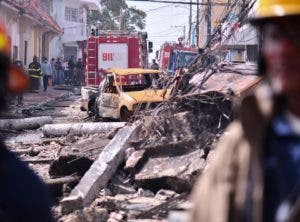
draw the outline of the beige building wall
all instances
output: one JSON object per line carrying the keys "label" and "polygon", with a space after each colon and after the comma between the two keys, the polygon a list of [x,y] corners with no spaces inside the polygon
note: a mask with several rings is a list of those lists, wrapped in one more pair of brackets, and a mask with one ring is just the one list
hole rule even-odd
{"label": "beige building wall", "polygon": [[11,52],[11,58],[17,59],[20,57],[19,50],[16,50],[14,53],[14,48],[16,49],[16,46],[19,49],[20,36],[19,33],[18,11],[17,10],[13,10],[9,8],[5,7],[1,6],[3,7],[0,7],[0,19],[4,24],[6,27],[7,34],[9,37],[9,41]]}
{"label": "beige building wall", "polygon": [[[208,6],[200,6],[200,12],[199,19],[200,17],[199,24],[199,47],[204,48],[210,36],[209,34],[212,34],[213,34],[215,29],[220,25],[220,21],[224,15],[224,11],[226,7],[227,6],[213,5],[215,6],[211,6],[211,17],[210,26],[211,28],[210,33],[207,32],[209,32],[208,28],[209,20]],[[223,3],[227,3],[231,0],[218,0],[214,2]],[[202,2],[207,4],[207,0],[203,0]]]}
{"label": "beige building wall", "polygon": [[11,54],[10,56],[12,60],[21,60],[26,69],[32,61],[34,55],[38,56],[41,60],[43,56],[50,57],[50,43],[53,38],[58,35],[58,34],[50,30],[41,23],[33,18],[26,14],[20,14],[19,10],[7,4],[0,1],[0,19],[5,25],[9,36],[11,48]]}

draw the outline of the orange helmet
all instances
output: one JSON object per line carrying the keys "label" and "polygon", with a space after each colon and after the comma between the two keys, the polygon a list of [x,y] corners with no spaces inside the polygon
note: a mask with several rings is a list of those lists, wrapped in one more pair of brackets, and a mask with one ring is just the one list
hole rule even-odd
{"label": "orange helmet", "polygon": [[[15,66],[10,64],[8,68],[7,79],[8,79],[7,84],[7,91],[12,92],[20,92],[25,90],[28,86],[29,81],[26,75],[23,70]],[[8,38],[5,27],[0,21],[0,54],[1,54],[8,59],[9,59],[10,48]],[[0,61],[0,63],[3,62],[7,63],[5,61]]]}

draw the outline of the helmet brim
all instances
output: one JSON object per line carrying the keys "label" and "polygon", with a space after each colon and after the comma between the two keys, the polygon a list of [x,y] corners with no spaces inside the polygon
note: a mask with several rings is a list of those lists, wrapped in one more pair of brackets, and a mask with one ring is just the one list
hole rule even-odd
{"label": "helmet brim", "polygon": [[248,18],[249,19],[245,22],[252,24],[250,25],[259,26],[260,26],[268,22],[275,21],[279,21],[283,19],[285,19],[292,18],[290,19],[296,18],[300,18],[300,14],[299,13],[297,14],[293,14],[278,16],[260,16]]}

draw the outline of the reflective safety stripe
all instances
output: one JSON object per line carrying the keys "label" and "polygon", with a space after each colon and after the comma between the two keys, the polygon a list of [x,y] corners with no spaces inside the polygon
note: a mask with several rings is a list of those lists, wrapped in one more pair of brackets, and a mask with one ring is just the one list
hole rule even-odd
{"label": "reflective safety stripe", "polygon": [[41,76],[34,75],[30,75],[30,77],[37,78],[41,78]]}

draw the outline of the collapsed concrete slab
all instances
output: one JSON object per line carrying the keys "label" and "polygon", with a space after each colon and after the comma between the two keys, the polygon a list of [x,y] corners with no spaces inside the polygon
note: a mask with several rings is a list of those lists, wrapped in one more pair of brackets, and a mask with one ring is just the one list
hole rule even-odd
{"label": "collapsed concrete slab", "polygon": [[45,125],[42,129],[44,136],[49,137],[57,137],[69,135],[79,135],[77,136],[99,133],[108,133],[116,129],[124,127],[126,124],[126,122],[98,122],[100,123],[94,122],[96,123],[83,123],[61,124],[57,124]]}
{"label": "collapsed concrete slab", "polygon": [[173,190],[177,192],[184,192],[192,188],[196,175],[204,169],[206,161],[203,157],[204,153],[203,150],[197,150],[183,155],[177,156],[162,157],[152,158],[151,156],[140,172],[135,175],[135,181],[138,185],[151,190],[156,191],[162,188],[169,189]]}
{"label": "collapsed concrete slab", "polygon": [[97,158],[106,145],[111,141],[102,135],[96,134],[97,135],[92,135],[85,139],[82,139],[61,150],[59,157],[52,162],[49,168],[49,176],[54,177],[72,175],[76,174],[77,175],[83,176]]}
{"label": "collapsed concrete slab", "polygon": [[136,173],[136,171],[139,167],[139,164],[141,164],[144,157],[144,155],[146,151],[144,150],[137,150],[139,151],[134,151],[129,157],[126,162],[124,169],[128,172],[132,174]]}
{"label": "collapsed concrete slab", "polygon": [[101,189],[105,188],[107,184],[110,179],[114,174],[118,167],[124,159],[124,154],[125,150],[128,146],[129,141],[134,138],[137,130],[138,126],[126,126],[118,131],[116,135],[113,139],[103,150],[96,161],[95,161],[87,172],[83,177],[78,185],[74,188],[69,196],[65,198],[61,201],[62,209],[62,213],[65,214],[84,207],[88,206],[96,197]]}

